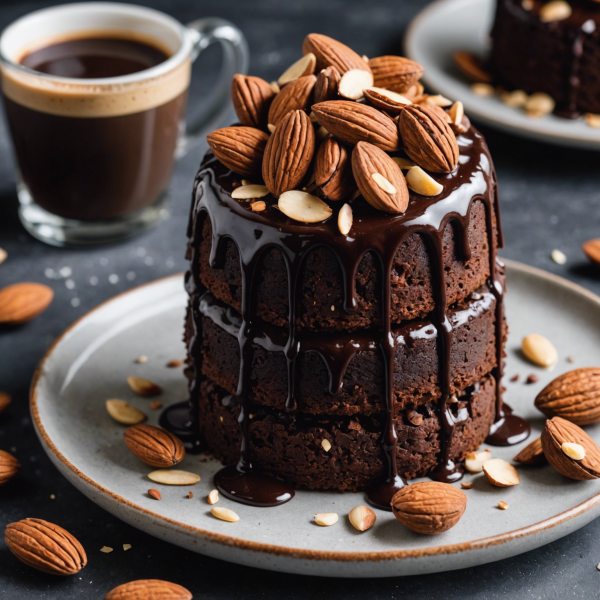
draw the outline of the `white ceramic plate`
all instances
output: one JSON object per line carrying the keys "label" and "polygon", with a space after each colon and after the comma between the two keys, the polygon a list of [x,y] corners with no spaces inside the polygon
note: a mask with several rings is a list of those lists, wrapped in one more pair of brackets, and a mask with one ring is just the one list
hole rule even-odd
{"label": "white ceramic plate", "polygon": [[[377,525],[363,534],[350,527],[346,515],[356,505],[366,503],[362,493],[331,493],[300,491],[290,503],[274,508],[253,508],[222,499],[219,504],[234,509],[242,519],[232,524],[211,517],[206,499],[218,464],[212,459],[202,463],[198,456],[187,456],[180,467],[198,473],[203,479],[192,488],[159,486],[145,478],[150,469],[133,456],[122,441],[123,427],[112,421],[103,407],[107,398],[124,398],[150,415],[149,423],[157,423],[158,411],[150,411],[148,399],[135,396],[126,385],[126,377],[134,373],[163,385],[163,403],[178,402],[186,398],[186,383],[180,369],[165,368],[168,360],[185,356],[181,336],[186,297],[181,276],[174,276],[133,290],[108,301],[79,320],[54,343],[39,366],[32,385],[31,411],[42,444],[58,470],[89,498],[124,521],[155,536],[188,549],[233,562],[280,571],[328,576],[375,577],[435,572],[478,565],[530,550],[570,533],[600,515],[600,481],[576,482],[563,478],[549,466],[521,470],[521,485],[511,488],[493,488],[482,475],[465,477],[474,482],[464,517],[452,530],[435,537],[418,535],[401,526],[389,512],[377,511]],[[532,402],[537,392],[556,375],[572,368],[600,364],[600,298],[560,278],[520,264],[508,262],[507,314],[511,330],[507,350],[507,375],[521,374],[520,382],[507,384],[506,399],[520,415],[529,418],[536,436],[544,423]],[[541,332],[554,342],[562,358],[552,373],[526,364],[519,355],[520,338],[529,332]],[[329,528],[317,527],[311,518],[318,512],[339,512],[340,522]],[[494,456],[511,459],[523,445],[517,447],[492,449]],[[157,502],[146,495],[148,487],[160,487],[162,502]],[[530,372],[539,374],[539,384],[527,385],[522,381]],[[587,429],[600,442],[600,425]],[[137,365],[134,361],[141,353],[148,356],[147,363]],[[500,499],[510,503],[507,511],[497,509]],[[576,358],[573,366],[565,360],[570,354]],[[193,499],[187,499],[188,489],[195,491]]]}
{"label": "white ceramic plate", "polygon": [[462,100],[467,115],[491,126],[526,137],[562,145],[600,149],[600,129],[589,127],[583,119],[569,120],[550,115],[535,119],[529,117],[520,109],[507,106],[497,97],[478,97],[471,91],[469,82],[453,63],[453,53],[458,50],[466,50],[483,57],[489,49],[489,35],[496,0],[441,0],[428,6],[412,21],[405,38],[406,55],[421,64],[425,70],[422,80],[427,87],[453,100]]}

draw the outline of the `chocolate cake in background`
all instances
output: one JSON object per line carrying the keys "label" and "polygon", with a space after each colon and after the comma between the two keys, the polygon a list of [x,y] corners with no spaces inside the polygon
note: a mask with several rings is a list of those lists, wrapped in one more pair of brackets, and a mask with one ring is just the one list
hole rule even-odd
{"label": "chocolate cake in background", "polygon": [[556,104],[555,112],[561,116],[574,117],[584,113],[600,114],[600,3],[593,0],[578,0],[543,2],[536,0],[497,0],[495,16],[492,32],[492,50],[490,60],[490,68],[495,84],[503,86],[509,90],[522,90],[528,94],[545,93],[552,97]]}
{"label": "chocolate cake in background", "polygon": [[228,466],[215,476],[215,484],[226,497],[261,506],[280,504],[293,497],[293,488],[367,490],[372,503],[388,510],[391,497],[410,478],[428,474],[442,481],[456,481],[462,474],[460,462],[486,439],[497,444],[517,443],[528,436],[528,425],[502,404],[500,381],[506,332],[503,309],[504,270],[496,255],[502,244],[495,171],[485,140],[464,115],[461,104],[425,94],[419,81],[423,68],[402,57],[363,58],[331,38],[311,33],[304,42],[304,56],[273,85],[258,78],[235,75],[231,92],[240,124],[208,135],[210,148],[195,179],[188,232],[190,269],[185,280],[189,301],[185,330],[190,398],[194,424],[210,451]]}

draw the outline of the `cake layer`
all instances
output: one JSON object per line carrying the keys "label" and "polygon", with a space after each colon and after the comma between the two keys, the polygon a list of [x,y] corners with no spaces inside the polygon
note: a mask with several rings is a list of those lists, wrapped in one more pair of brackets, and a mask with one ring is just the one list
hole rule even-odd
{"label": "cake layer", "polygon": [[[385,409],[385,392],[384,363],[374,332],[322,333],[305,332],[299,339],[300,353],[296,367],[296,395],[299,410],[306,413],[340,415],[371,414]],[[453,393],[477,382],[496,366],[495,313],[496,299],[484,288],[467,300],[456,305],[448,312],[453,328],[450,367]],[[439,398],[439,357],[436,328],[428,320],[418,320],[403,324],[394,329],[396,344],[394,372],[394,391],[397,411],[423,404]],[[237,313],[216,300],[207,292],[199,301],[202,374],[232,394],[237,391],[239,372],[239,349],[238,336],[241,320]],[[287,366],[284,351],[288,332],[283,328],[262,325],[262,333],[252,344],[249,398],[252,402],[277,409],[284,409],[288,391]],[[323,357],[333,354],[347,367],[343,373],[336,373]]]}
{"label": "cake layer", "polygon": [[[381,439],[385,421],[381,416],[359,417],[318,418],[299,414],[295,416],[259,408],[250,415],[248,439],[255,467],[261,471],[285,479],[295,486],[316,489],[359,490],[380,482],[385,472],[385,462]],[[396,414],[395,429],[399,440],[396,449],[398,472],[408,479],[425,475],[437,466],[440,449],[440,421],[435,403],[427,403],[415,410],[407,410]],[[495,415],[495,383],[492,376],[486,376],[482,381],[459,393],[458,400],[451,409],[456,425],[449,449],[449,457],[456,462],[463,460],[466,454],[477,449],[487,436]],[[238,461],[241,438],[237,420],[239,409],[234,397],[206,379],[201,386],[199,404],[199,420],[201,432],[211,452],[226,465]],[[322,440],[328,440],[332,447],[327,452],[322,445]]]}
{"label": "cake layer", "polygon": [[491,65],[496,81],[510,89],[521,89],[528,93],[543,92],[553,97],[557,104],[557,111],[566,115],[575,115],[579,112],[600,113],[600,4],[587,0],[570,0],[572,11],[568,18],[548,23],[542,22],[539,15],[544,2],[533,0],[531,10],[524,9],[520,0],[497,0],[496,14],[492,32],[493,47],[491,57]]}
{"label": "cake layer", "polygon": [[[350,315],[343,309],[344,289],[343,274],[338,260],[332,251],[325,247],[319,247],[307,256],[299,284],[300,296],[297,309],[297,325],[298,329],[343,330],[365,329],[381,322],[381,266],[375,254],[369,251],[360,261],[356,278],[357,311]],[[431,253],[422,234],[414,232],[401,244],[395,256],[392,270],[391,309],[393,323],[424,317],[435,307],[433,267]],[[484,284],[489,276],[490,264],[485,208],[482,202],[475,201],[471,209],[468,236],[471,258],[465,261],[461,258],[457,228],[449,222],[442,237],[447,300],[450,305],[464,298]],[[209,218],[204,219],[199,254],[201,281],[216,297],[239,311],[241,306],[241,278],[239,253],[235,244],[230,240],[223,240],[226,247],[220,259],[219,268],[210,268],[209,261],[212,244],[212,228]],[[280,251],[273,248],[266,251],[256,275],[255,287],[256,315],[264,321],[280,326],[286,325],[288,320],[288,282],[286,266]]]}

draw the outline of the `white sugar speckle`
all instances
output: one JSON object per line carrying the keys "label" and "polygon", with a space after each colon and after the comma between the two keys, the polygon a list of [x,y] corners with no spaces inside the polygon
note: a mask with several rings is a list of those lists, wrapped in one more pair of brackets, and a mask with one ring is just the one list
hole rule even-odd
{"label": "white sugar speckle", "polygon": [[80,301],[79,298],[72,298],[71,300],[71,304],[73,307],[77,307],[80,305]]}
{"label": "white sugar speckle", "polygon": [[55,278],[55,274],[54,270],[50,268],[46,268],[44,271],[45,277],[49,279],[53,279]]}
{"label": "white sugar speckle", "polygon": [[136,277],[136,276],[135,272],[128,272],[126,275],[126,279],[129,281],[133,281]]}
{"label": "white sugar speckle", "polygon": [[72,279],[68,279],[65,281],[65,285],[67,289],[74,289],[75,287],[75,283]]}
{"label": "white sugar speckle", "polygon": [[144,263],[148,266],[152,266],[154,263],[154,259],[150,256],[146,256],[144,260]]}
{"label": "white sugar speckle", "polygon": [[60,276],[64,278],[67,278],[71,276],[72,274],[72,270],[70,267],[66,266],[64,267],[62,267],[59,271]]}
{"label": "white sugar speckle", "polygon": [[96,286],[98,284],[98,280],[99,281],[97,276],[92,276],[89,281],[92,286]]}
{"label": "white sugar speckle", "polygon": [[101,266],[107,266],[109,261],[108,260],[107,258],[103,257],[101,258],[100,258],[99,262]]}
{"label": "white sugar speckle", "polygon": [[119,276],[116,274],[110,274],[108,278],[109,283],[114,284],[118,283],[119,279]]}

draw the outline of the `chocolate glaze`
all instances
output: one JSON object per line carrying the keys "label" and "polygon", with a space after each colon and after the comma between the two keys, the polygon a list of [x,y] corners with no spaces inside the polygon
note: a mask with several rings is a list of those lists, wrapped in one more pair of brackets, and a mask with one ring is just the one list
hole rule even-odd
{"label": "chocolate glaze", "polygon": [[[349,236],[340,235],[337,226],[337,214],[343,203],[333,205],[333,216],[319,224],[302,224],[289,219],[277,209],[275,197],[264,197],[267,207],[263,212],[251,212],[248,202],[231,199],[231,192],[240,179],[208,154],[196,178],[188,231],[190,270],[186,276],[186,289],[190,295],[193,331],[189,344],[189,355],[200,360],[198,328],[199,316],[211,311],[199,274],[198,252],[203,218],[210,218],[213,234],[209,265],[214,268],[220,264],[225,238],[230,238],[239,250],[242,278],[242,312],[236,323],[232,311],[225,318],[236,330],[240,348],[240,369],[237,398],[240,405],[241,457],[237,467],[226,467],[215,476],[216,486],[230,498],[260,506],[269,506],[290,500],[285,494],[294,492],[281,482],[271,479],[267,485],[261,475],[254,472],[248,441],[249,412],[248,393],[252,344],[261,343],[270,349],[283,351],[287,359],[288,381],[287,412],[293,419],[297,409],[295,386],[295,365],[299,352],[316,351],[323,357],[330,371],[330,393],[341,390],[344,371],[355,351],[368,348],[381,350],[386,368],[386,411],[381,443],[388,463],[385,481],[368,493],[373,505],[390,510],[391,496],[405,484],[396,469],[396,433],[393,425],[394,413],[394,344],[404,343],[404,335],[395,335],[391,321],[391,273],[396,250],[409,235],[420,232],[427,241],[432,258],[436,308],[429,326],[422,328],[424,335],[437,335],[442,395],[437,404],[442,423],[440,466],[433,477],[445,481],[457,481],[462,475],[462,468],[449,460],[448,451],[455,424],[469,417],[467,409],[454,413],[450,407],[450,346],[453,323],[447,304],[442,239],[445,226],[452,221],[459,235],[461,259],[468,260],[470,256],[468,232],[471,205],[476,198],[485,204],[490,262],[489,292],[496,300],[496,322],[497,366],[494,373],[497,384],[497,419],[504,418],[501,396],[503,321],[503,266],[496,258],[496,250],[503,245],[497,198],[497,185],[491,158],[481,134],[472,128],[458,139],[460,154],[459,165],[451,174],[434,176],[444,187],[442,193],[430,199],[412,193],[407,211],[401,215],[389,215],[373,209],[361,197],[352,203],[354,222]],[[328,246],[339,260],[344,282],[344,310],[350,313],[356,310],[355,281],[358,266],[365,253],[373,252],[378,256],[382,271],[382,326],[368,335],[335,335],[313,332],[307,337],[296,331],[296,305],[301,269],[306,256],[318,246]],[[267,325],[256,319],[254,301],[255,274],[265,250],[276,246],[284,258],[288,274],[289,311],[287,339],[273,339]],[[197,362],[190,383],[191,404],[196,411],[201,372]],[[514,422],[505,418],[506,426],[495,432],[504,440],[512,442]]]}

